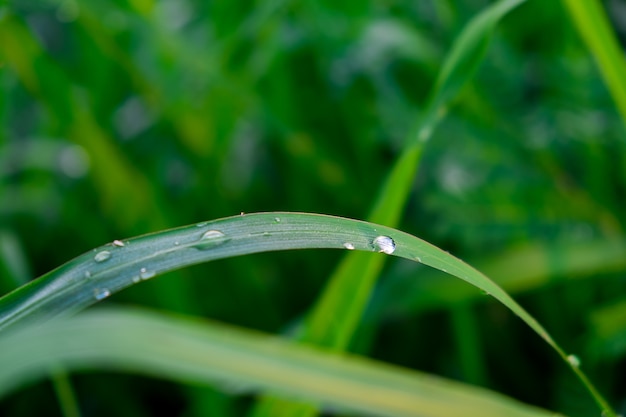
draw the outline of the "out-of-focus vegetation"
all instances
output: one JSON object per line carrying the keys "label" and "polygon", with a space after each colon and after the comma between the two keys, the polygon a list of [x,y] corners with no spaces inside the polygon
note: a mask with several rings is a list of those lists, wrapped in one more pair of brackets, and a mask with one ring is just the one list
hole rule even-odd
{"label": "out-of-focus vegetation", "polygon": [[[0,290],[4,293],[87,250],[114,239],[238,213],[271,210],[308,211],[366,219],[411,129],[422,113],[444,58],[467,21],[491,3],[485,0],[398,2],[265,1],[251,2],[44,0],[36,2],[14,1],[0,6],[0,133]],[[626,214],[626,137],[623,123],[595,62],[561,2],[527,1],[500,22],[476,75],[454,102],[426,147],[399,228],[436,244],[475,265],[513,294],[568,351],[577,353],[586,372],[610,401],[624,412],[623,374],[626,349]],[[386,361],[487,387],[524,401],[572,416],[597,415],[595,405],[560,359],[510,312],[460,281],[397,259],[386,264],[349,350]],[[246,327],[288,335],[314,305],[343,253],[336,251],[307,251],[249,256],[202,265],[137,285],[105,303],[135,304],[211,318]],[[190,387],[111,372],[70,376],[83,415],[245,415],[253,400],[206,387]],[[0,403],[1,415],[60,415],[51,385],[45,381],[16,392]],[[626,36],[623,5],[615,0],[604,4],[617,35]]]}

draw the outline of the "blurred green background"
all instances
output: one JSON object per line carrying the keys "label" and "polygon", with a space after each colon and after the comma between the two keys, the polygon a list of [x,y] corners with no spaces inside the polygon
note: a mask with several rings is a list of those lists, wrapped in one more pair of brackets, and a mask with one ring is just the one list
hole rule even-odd
{"label": "blurred green background", "polygon": [[[126,0],[23,0],[0,4],[0,291],[4,293],[94,247],[110,241],[204,220],[257,211],[306,211],[366,219],[411,126],[419,117],[444,57],[465,23],[492,2],[485,0],[256,1]],[[564,347],[580,356],[583,368],[621,413],[626,411],[626,213],[626,139],[623,125],[595,64],[560,2],[528,1],[506,17],[498,27],[478,74],[457,99],[426,148],[400,228],[463,258],[501,284],[547,328]],[[524,401],[575,416],[596,415],[595,406],[556,355],[512,313],[457,279],[395,259],[388,263],[350,350],[379,359],[487,387]],[[248,256],[194,267],[133,287],[105,302],[140,305],[206,317],[274,333],[289,334],[318,297],[342,254],[337,251],[299,251]],[[252,400],[205,387],[186,387],[141,377],[102,372],[71,376],[84,416],[243,415]],[[22,389],[0,403],[0,415],[61,415],[48,381]],[[617,35],[626,40],[626,8],[621,1],[604,2]]]}

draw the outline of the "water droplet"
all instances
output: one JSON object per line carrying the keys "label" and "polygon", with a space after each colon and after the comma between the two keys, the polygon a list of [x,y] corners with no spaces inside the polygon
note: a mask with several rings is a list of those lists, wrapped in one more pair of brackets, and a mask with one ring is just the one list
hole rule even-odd
{"label": "water droplet", "polygon": [[415,258],[418,262],[422,263],[422,259],[418,256],[415,257]]}
{"label": "water droplet", "polygon": [[567,359],[570,364],[575,367],[579,367],[581,363],[579,358],[575,355],[571,354],[567,356]]}
{"label": "water droplet", "polygon": [[84,277],[87,278],[91,278],[91,272],[87,270],[87,271],[84,272]]}
{"label": "water droplet", "polygon": [[242,211],[241,213],[240,211],[240,216],[244,216],[245,214],[246,213]]}
{"label": "water droplet", "polygon": [[109,251],[103,250],[105,251],[98,252],[94,257],[95,262],[99,262],[97,263],[103,262],[111,258],[111,254]]}
{"label": "water droplet", "polygon": [[133,276],[132,278],[132,282],[135,283],[139,283],[141,281],[141,277],[137,275],[138,276]]}
{"label": "water droplet", "polygon": [[179,241],[175,241],[174,244],[175,246],[179,246],[180,244],[180,242]]}
{"label": "water droplet", "polygon": [[223,244],[230,240],[230,238],[227,238],[223,232],[216,230],[209,230],[203,234],[200,238],[200,242],[193,245],[194,248],[201,250],[206,250]]}
{"label": "water droplet", "polygon": [[121,240],[115,240],[112,242],[113,246],[122,247],[126,246],[125,245]]}
{"label": "water droplet", "polygon": [[141,268],[140,271],[140,278],[144,280],[150,279],[150,278],[154,277],[156,273],[154,271],[150,271],[146,269],[148,268]]}
{"label": "water droplet", "polygon": [[354,250],[355,248],[355,247],[352,243],[348,242],[347,242],[343,244],[343,247],[349,250]]}
{"label": "water droplet", "polygon": [[207,222],[200,222],[202,223],[198,223],[197,222],[196,227],[203,227],[207,225],[209,223]]}
{"label": "water droplet", "polygon": [[276,223],[280,223],[280,221],[281,221],[279,217],[275,217],[274,220]]}
{"label": "water droplet", "polygon": [[102,300],[106,298],[111,295],[110,291],[108,289],[104,288],[100,289],[101,288],[98,288],[94,289],[94,296],[96,300]]}
{"label": "water droplet", "polygon": [[391,254],[395,251],[396,247],[395,243],[391,237],[385,236],[377,236],[373,241],[373,245],[375,250],[382,253]]}

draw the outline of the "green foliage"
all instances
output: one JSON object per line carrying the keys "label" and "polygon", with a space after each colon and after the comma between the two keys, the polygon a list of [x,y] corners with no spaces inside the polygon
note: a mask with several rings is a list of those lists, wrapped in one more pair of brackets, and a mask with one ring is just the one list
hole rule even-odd
{"label": "green foliage", "polygon": [[[528,2],[509,1],[357,2],[204,2],[192,1],[12,0],[0,6],[0,263],[0,292],[7,293],[35,276],[45,275],[76,255],[113,240],[245,212],[285,210],[334,214],[383,224],[416,235],[471,262],[519,300],[567,352],[576,352],[584,370],[611,404],[623,404],[624,317],[626,148],[623,118],[623,62],[617,41],[623,34],[613,1],[605,14],[596,1]],[[598,415],[597,406],[562,361],[510,313],[468,285],[419,264],[365,253],[318,250],[269,253],[226,259],[176,271],[108,297],[104,304],[132,304],[207,318],[353,352],[409,368],[483,386],[531,404],[572,416]],[[55,365],[51,372],[61,408],[46,382],[15,389],[0,402],[0,415],[74,414],[133,415],[244,415],[264,409],[224,386],[170,384],[125,373],[85,372],[68,374]],[[78,309],[77,300],[47,287],[44,300],[35,298],[49,278],[43,278],[13,294],[32,292],[36,307],[65,300]],[[37,337],[109,314],[93,311],[37,330],[15,329]],[[301,392],[299,398],[316,403],[322,398]],[[27,299],[12,295],[2,301],[20,303]],[[206,252],[184,248],[175,254]]]}
{"label": "green foliage", "polygon": [[[553,413],[524,405],[482,389],[354,357],[336,357],[314,349],[215,323],[199,323],[192,320],[146,312],[122,309],[104,310],[96,313],[88,313],[78,318],[54,322],[42,327],[35,326],[9,334],[0,344],[3,352],[0,394],[35,375],[40,375],[48,371],[51,362],[58,361],[74,368],[96,365],[176,379],[185,382],[207,382],[219,385],[232,392],[244,393],[254,389],[263,388],[297,398],[321,399],[338,408],[369,415],[394,416],[425,416],[443,417],[451,415],[471,416],[478,412],[486,416],[539,417],[553,416]],[[167,343],[161,343],[163,335],[167,335]],[[67,345],[67,339],[74,339],[73,343]]]}

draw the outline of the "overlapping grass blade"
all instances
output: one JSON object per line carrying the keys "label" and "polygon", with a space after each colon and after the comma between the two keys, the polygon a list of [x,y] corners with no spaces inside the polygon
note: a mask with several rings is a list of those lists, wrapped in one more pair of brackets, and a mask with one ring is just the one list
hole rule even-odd
{"label": "overlapping grass blade", "polygon": [[[470,21],[458,38],[445,61],[430,95],[424,112],[408,135],[404,149],[383,186],[368,220],[375,223],[396,226],[400,219],[419,165],[424,146],[445,114],[448,106],[471,77],[482,60],[490,37],[497,22],[512,9],[525,0],[505,0],[492,5]],[[356,253],[346,256],[331,277],[324,292],[306,321],[302,340],[339,350],[345,350],[362,316],[376,280],[384,264],[384,258],[368,257]],[[310,405],[277,405],[281,401],[270,397],[260,402],[253,415],[257,417],[282,416],[302,417],[315,415],[315,407]]]}
{"label": "overlapping grass blade", "polygon": [[[379,251],[383,248],[375,242],[377,237],[384,236],[393,239],[394,247],[386,247],[387,253],[434,267],[462,279],[493,296],[517,315],[559,353],[584,383],[604,410],[610,415],[611,411],[605,401],[590,383],[574,361],[568,360],[568,356],[555,342],[540,324],[495,283],[464,262],[418,238],[386,226],[332,216],[300,213],[261,213],[231,217],[170,230],[122,241],[115,241],[78,257],[55,270],[7,295],[0,299],[0,330],[31,320],[41,320],[76,312],[124,288],[166,272],[202,262],[253,253],[280,250],[315,248],[354,249],[368,252]],[[380,254],[370,256],[375,257],[384,257]]]}
{"label": "overlapping grass blade", "polygon": [[29,326],[7,334],[0,341],[0,369],[0,397],[28,380],[43,376],[52,365],[60,363],[73,369],[100,368],[137,372],[187,382],[199,382],[221,385],[227,389],[242,392],[263,389],[289,396],[317,401],[334,408],[368,415],[420,417],[472,416],[549,417],[553,413],[526,405],[486,390],[357,357],[339,356],[254,332],[213,323],[163,315],[146,311],[127,309],[104,309],[48,323],[44,326]]}

